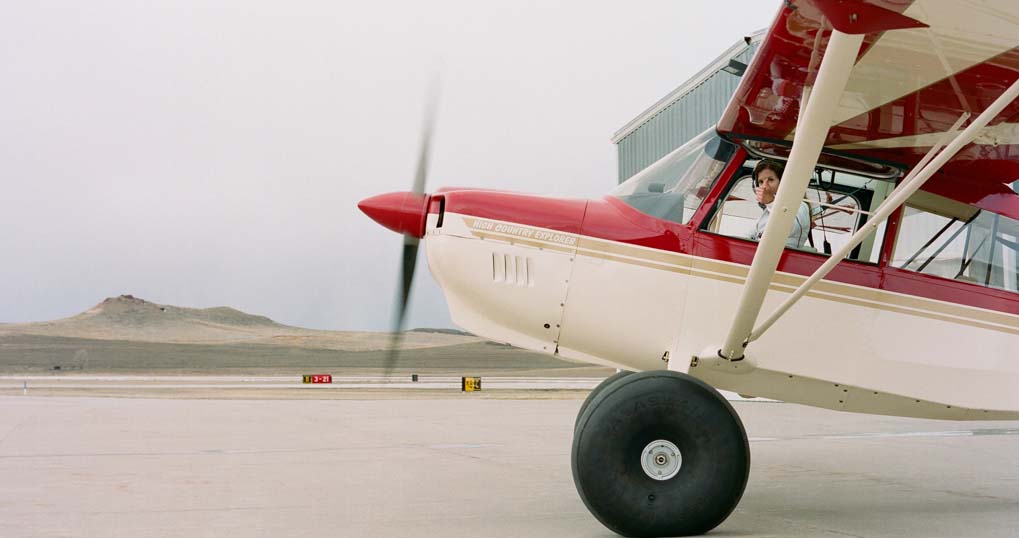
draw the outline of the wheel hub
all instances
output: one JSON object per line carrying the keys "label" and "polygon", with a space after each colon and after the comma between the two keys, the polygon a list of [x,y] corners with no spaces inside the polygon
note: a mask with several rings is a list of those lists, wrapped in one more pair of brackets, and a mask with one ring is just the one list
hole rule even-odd
{"label": "wheel hub", "polygon": [[680,451],[674,443],[666,440],[654,440],[643,449],[641,456],[641,466],[647,476],[655,480],[663,481],[674,477],[680,469],[682,464],[682,456]]}

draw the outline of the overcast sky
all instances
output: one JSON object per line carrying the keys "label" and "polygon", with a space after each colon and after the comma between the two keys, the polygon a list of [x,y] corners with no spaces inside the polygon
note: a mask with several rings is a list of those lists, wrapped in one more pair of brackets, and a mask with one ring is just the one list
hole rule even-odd
{"label": "overcast sky", "polygon": [[[355,202],[374,194],[410,188],[429,73],[441,70],[442,90],[428,188],[446,185],[494,187],[559,196],[600,197],[616,184],[616,151],[611,135],[745,35],[770,24],[780,1],[510,2],[201,1],[176,0],[163,2],[14,2],[5,7],[0,28],[0,322],[41,321],[73,315],[110,296],[127,293],[160,303],[197,307],[227,305],[301,327],[381,331],[389,325],[401,240],[360,213]],[[446,306],[421,257],[407,326],[452,327]]]}

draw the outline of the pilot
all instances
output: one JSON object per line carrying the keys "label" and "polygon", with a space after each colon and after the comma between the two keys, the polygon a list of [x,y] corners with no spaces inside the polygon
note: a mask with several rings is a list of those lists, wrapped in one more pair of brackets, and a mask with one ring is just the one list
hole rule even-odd
{"label": "pilot", "polygon": [[[753,173],[756,200],[762,208],[763,212],[751,233],[750,238],[757,241],[761,239],[767,224],[781,179],[783,168],[781,163],[767,159],[762,159],[755,167]],[[799,205],[793,226],[786,241],[786,247],[803,248],[808,239],[810,231],[810,207],[804,200]]]}

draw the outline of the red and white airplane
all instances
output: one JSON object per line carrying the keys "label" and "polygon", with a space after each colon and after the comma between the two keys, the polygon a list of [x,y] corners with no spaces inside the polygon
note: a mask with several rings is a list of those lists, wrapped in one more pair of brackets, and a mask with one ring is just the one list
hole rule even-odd
{"label": "red and white airplane", "polygon": [[[423,195],[427,140],[414,190],[367,198],[358,206],[373,219],[405,236],[404,302],[419,238],[424,238],[429,266],[445,293],[454,322],[473,333],[523,348],[621,369],[592,392],[578,415],[572,452],[573,477],[581,497],[596,518],[617,533],[633,537],[705,533],[722,522],[739,502],[749,474],[749,449],[741,420],[715,388],[838,410],[900,416],[964,420],[1019,419],[1019,197],[1011,186],[1019,177],[1019,5],[1013,0],[788,0],[783,5],[717,125],[634,176],[601,200],[555,199],[501,191],[446,189]],[[760,242],[747,239],[761,211],[752,195],[753,167],[764,158],[785,161],[785,169]],[[812,214],[811,247],[785,248],[804,199]]]}

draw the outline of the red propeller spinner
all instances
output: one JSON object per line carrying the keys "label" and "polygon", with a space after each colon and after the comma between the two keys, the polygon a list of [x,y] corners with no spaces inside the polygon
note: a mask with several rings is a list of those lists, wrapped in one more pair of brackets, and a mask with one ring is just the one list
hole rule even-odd
{"label": "red propeller spinner", "polygon": [[411,192],[392,192],[367,198],[358,203],[359,209],[375,221],[385,227],[398,233],[421,239],[425,232],[428,203],[428,195]]}

